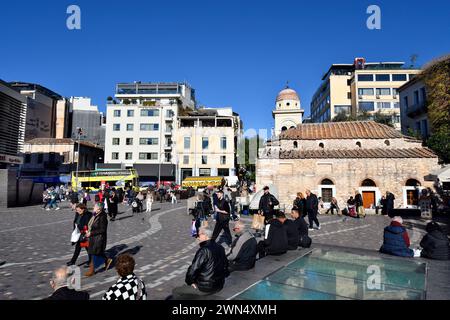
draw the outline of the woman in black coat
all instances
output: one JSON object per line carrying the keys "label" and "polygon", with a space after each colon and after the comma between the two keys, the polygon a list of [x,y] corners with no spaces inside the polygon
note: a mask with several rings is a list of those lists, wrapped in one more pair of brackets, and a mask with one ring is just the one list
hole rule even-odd
{"label": "woman in black coat", "polygon": [[299,213],[302,217],[305,217],[307,214],[306,200],[302,192],[298,192],[297,195],[297,196],[293,203],[293,209],[297,209]]}
{"label": "woman in black coat", "polygon": [[[81,245],[82,242],[85,243],[85,236],[88,228],[88,224],[93,214],[89,212],[84,204],[78,203],[76,206],[76,212],[73,224],[74,228],[77,227],[81,234],[79,239],[76,243],[72,243],[72,245],[75,245],[75,250],[72,259],[66,264],[69,266],[75,264],[81,251],[82,246]],[[89,256],[88,264],[90,264],[91,260]],[[86,250],[89,249],[85,246]]]}
{"label": "woman in black coat", "polygon": [[88,224],[88,230],[86,234],[89,240],[88,252],[91,256],[91,262],[89,267],[89,271],[84,275],[88,277],[94,275],[97,268],[104,263],[105,265],[105,269],[107,270],[111,264],[112,260],[106,257],[105,253],[107,241],[107,229],[108,223],[107,216],[103,208],[103,203],[97,203],[94,207],[94,212],[92,217]]}
{"label": "woman in black coat", "polygon": [[440,260],[450,260],[450,243],[448,238],[442,230],[440,226],[435,222],[429,222],[426,227],[427,234],[425,235],[419,245],[423,248],[421,252],[421,257]]}
{"label": "woman in black coat", "polygon": [[114,191],[112,191],[110,196],[107,200],[108,209],[108,213],[111,219],[109,220],[114,221],[115,221],[116,216],[118,213],[118,206],[119,198],[116,192]]}

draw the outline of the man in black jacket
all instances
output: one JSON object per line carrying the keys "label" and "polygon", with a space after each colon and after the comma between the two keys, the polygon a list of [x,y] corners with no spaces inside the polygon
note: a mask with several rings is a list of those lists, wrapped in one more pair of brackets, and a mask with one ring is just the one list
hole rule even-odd
{"label": "man in black jacket", "polygon": [[303,217],[304,216],[301,216],[298,210],[294,209],[292,209],[291,214],[294,223],[299,236],[298,237],[299,240],[298,245],[299,247],[308,248],[311,246],[312,241],[310,237],[308,235],[308,226],[306,222]]}
{"label": "man in black jacket", "polygon": [[269,192],[269,188],[270,187],[266,186],[263,188],[264,192],[264,193],[261,198],[259,204],[259,213],[265,216],[265,224],[269,223],[269,221],[273,219],[274,211],[274,207],[278,205],[279,205],[279,201]]}
{"label": "man in black jacket", "polygon": [[214,209],[217,214],[217,218],[214,230],[210,241],[215,241],[223,229],[225,242],[229,247],[232,242],[232,238],[231,233],[229,227],[230,216],[231,210],[230,205],[224,197],[223,191],[217,191],[217,203]]}
{"label": "man in black jacket", "polygon": [[185,279],[186,285],[173,289],[173,299],[178,300],[193,300],[200,299],[220,291],[224,287],[225,279],[229,274],[228,269],[228,261],[226,257],[224,248],[211,239],[212,232],[205,228],[200,228],[198,239],[200,248],[195,256],[190,267],[188,269]]}
{"label": "man in black jacket", "polygon": [[52,295],[42,300],[89,300],[89,293],[82,291],[77,291],[74,289],[68,287],[68,279],[69,273],[67,267],[60,267],[54,271],[53,276],[50,282],[50,284],[54,291]]}
{"label": "man in black jacket", "polygon": [[236,270],[247,270],[252,269],[255,265],[256,258],[257,252],[257,242],[255,238],[249,231],[245,229],[245,225],[242,221],[237,221],[233,229],[236,235],[236,237],[231,246],[231,252],[227,255],[229,262],[229,271],[232,272]]}
{"label": "man in black jacket", "polygon": [[426,227],[427,234],[423,238],[420,243],[420,246],[423,248],[421,252],[421,257],[432,259],[441,260],[450,260],[450,243],[448,238],[446,234],[442,230],[439,224],[433,221],[427,224]]}
{"label": "man in black jacket", "polygon": [[311,192],[310,190],[306,190],[306,194],[307,196],[306,200],[306,204],[309,222],[309,230],[314,230],[314,223],[316,223],[317,229],[321,230],[320,229],[320,224],[317,218],[318,212],[318,200],[316,195],[312,193]]}
{"label": "man in black jacket", "polygon": [[391,212],[394,208],[394,204],[395,198],[394,194],[390,193],[392,192],[387,191],[386,194],[385,204],[386,206],[386,214],[389,216],[391,216]]}
{"label": "man in black jacket", "polygon": [[296,223],[292,220],[286,218],[285,214],[279,214],[277,218],[285,227],[286,229],[288,241],[288,250],[296,250],[298,246],[299,242],[299,232],[298,232]]}
{"label": "man in black jacket", "polygon": [[286,227],[282,223],[278,218],[284,216],[284,213],[281,212],[277,214],[277,219],[271,220],[269,224],[266,225],[265,236],[265,240],[260,241],[258,244],[258,248],[259,260],[267,255],[280,255],[286,253],[288,249],[288,239]]}

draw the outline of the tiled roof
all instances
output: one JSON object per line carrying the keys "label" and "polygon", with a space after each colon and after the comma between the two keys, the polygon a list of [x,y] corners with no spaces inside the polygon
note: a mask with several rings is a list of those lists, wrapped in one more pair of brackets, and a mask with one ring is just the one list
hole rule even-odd
{"label": "tiled roof", "polygon": [[437,158],[437,155],[427,148],[400,148],[396,149],[390,148],[377,148],[373,149],[351,149],[329,150],[326,149],[322,150],[281,150],[278,158],[273,151],[269,154],[266,152],[263,157],[270,157],[270,156],[281,159],[314,159],[312,158],[320,159],[353,158]]}
{"label": "tiled roof", "polygon": [[350,121],[346,122],[313,123],[299,124],[296,128],[290,129],[280,134],[280,140],[309,140],[332,139],[379,139],[402,138],[404,136],[398,131],[391,127],[372,121]]}

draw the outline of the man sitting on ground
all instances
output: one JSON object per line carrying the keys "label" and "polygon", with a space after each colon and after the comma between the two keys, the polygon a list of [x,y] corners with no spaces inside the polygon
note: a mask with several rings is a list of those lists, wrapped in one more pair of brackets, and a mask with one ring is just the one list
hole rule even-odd
{"label": "man sitting on ground", "polygon": [[276,218],[276,219],[271,220],[270,223],[266,225],[265,234],[265,240],[263,240],[258,243],[258,247],[259,259],[260,259],[267,255],[280,255],[286,253],[288,249],[288,240],[286,228],[281,222],[278,218],[284,216],[284,212],[278,212]]}
{"label": "man sitting on ground", "polygon": [[229,261],[229,271],[232,272],[236,270],[248,270],[253,268],[255,264],[257,252],[257,242],[255,238],[249,231],[245,229],[245,225],[241,221],[237,221],[233,229],[236,237],[231,246],[231,250],[227,257]]}
{"label": "man sitting on ground", "polygon": [[450,260],[450,243],[448,238],[446,234],[442,230],[439,224],[433,221],[426,224],[426,230],[427,234],[423,238],[420,243],[420,245],[423,249],[421,252],[421,257],[432,259],[443,260]]}
{"label": "man sitting on ground", "polygon": [[223,246],[222,246],[211,240],[212,232],[205,228],[200,228],[198,238],[200,248],[197,252],[193,260],[191,265],[188,269],[185,279],[186,285],[173,289],[173,299],[178,300],[193,300],[200,299],[218,292],[224,287],[225,279],[229,274],[228,269],[228,263]]}
{"label": "man sitting on ground", "polygon": [[389,226],[385,227],[384,232],[384,237],[383,244],[380,249],[380,252],[396,256],[409,257],[414,257],[414,251],[408,247],[410,247],[410,241],[408,233],[403,225],[403,219],[399,216],[395,216],[392,220]]}
{"label": "man sitting on ground", "polygon": [[52,295],[43,300],[89,300],[89,293],[82,291],[77,291],[74,289],[68,287],[69,268],[64,266],[57,269],[53,272],[52,280],[50,280],[50,284],[54,291]]}
{"label": "man sitting on ground", "polygon": [[299,236],[299,239],[298,246],[305,248],[309,248],[311,245],[312,241],[310,237],[308,235],[308,226],[303,216],[299,216],[301,215],[297,209],[293,209],[292,208],[291,215],[294,220],[295,225]]}
{"label": "man sitting on ground", "polygon": [[298,246],[299,242],[299,232],[298,232],[296,223],[292,220],[286,218],[285,214],[280,214],[277,219],[285,226],[287,234],[288,242],[288,250],[296,250]]}

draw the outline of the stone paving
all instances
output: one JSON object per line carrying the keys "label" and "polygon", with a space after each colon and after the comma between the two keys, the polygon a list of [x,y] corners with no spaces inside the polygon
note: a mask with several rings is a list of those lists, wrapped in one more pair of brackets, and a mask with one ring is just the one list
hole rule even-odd
{"label": "stone paving", "polygon": [[[73,248],[69,242],[74,214],[64,202],[60,211],[45,211],[38,207],[18,208],[0,211],[0,299],[40,299],[50,294],[49,280],[53,269],[66,263],[73,253]],[[185,272],[191,261],[197,248],[196,242],[190,235],[190,225],[191,217],[186,214],[186,200],[175,205],[155,203],[153,212],[149,214],[144,213],[132,215],[129,206],[120,206],[118,220],[108,224],[108,239],[107,254],[113,257],[122,252],[129,252],[134,255],[137,262],[136,274],[142,278],[146,284],[150,299],[163,299],[169,295],[174,287],[183,284]],[[321,229],[310,232],[313,243],[378,250],[382,241],[383,229],[389,222],[389,218],[384,216],[368,216],[364,219],[345,219],[341,216],[320,215]],[[112,269],[101,272],[90,278],[82,277],[82,289],[89,291],[92,299],[100,299],[106,289],[117,280],[116,270]],[[415,222],[415,227],[409,231],[412,241],[413,247],[417,246],[424,233],[420,225],[426,222]],[[83,251],[78,260],[79,264],[85,263],[87,256]],[[251,224],[251,217],[242,215],[241,219],[247,224]],[[82,273],[86,270],[81,265]],[[210,221],[211,228],[215,223]]]}

